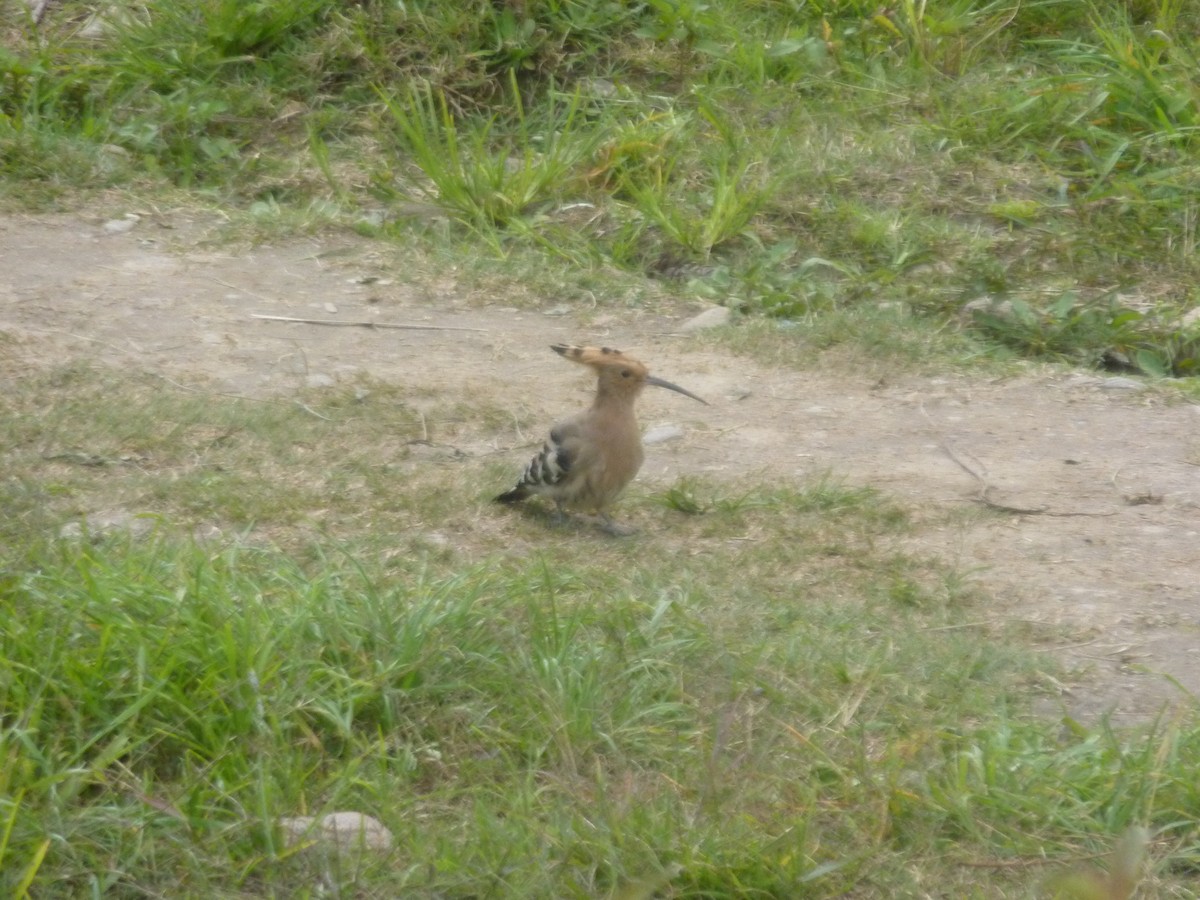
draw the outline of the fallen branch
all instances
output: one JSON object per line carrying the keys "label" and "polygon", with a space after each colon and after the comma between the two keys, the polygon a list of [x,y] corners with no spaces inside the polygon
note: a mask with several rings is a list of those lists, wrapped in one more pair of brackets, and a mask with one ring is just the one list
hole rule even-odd
{"label": "fallen branch", "polygon": [[40,25],[50,4],[51,0],[31,0],[28,4],[30,17],[35,25]]}
{"label": "fallen branch", "polygon": [[994,511],[1024,516],[1042,515],[1050,517],[1106,517],[1115,515],[1115,512],[1056,512],[1045,506],[1033,508],[1011,506],[994,501],[988,496],[994,486],[988,480],[986,466],[972,455],[972,458],[978,465],[982,473],[966,463],[949,443],[921,403],[920,408],[921,413],[934,430],[939,446],[955,464],[974,479],[979,486],[979,490],[972,500]]}
{"label": "fallen branch", "polygon": [[438,331],[453,331],[485,333],[485,329],[457,326],[443,326],[361,321],[313,319],[271,315],[251,314],[251,318],[262,320],[340,327],[356,327],[405,330]]}

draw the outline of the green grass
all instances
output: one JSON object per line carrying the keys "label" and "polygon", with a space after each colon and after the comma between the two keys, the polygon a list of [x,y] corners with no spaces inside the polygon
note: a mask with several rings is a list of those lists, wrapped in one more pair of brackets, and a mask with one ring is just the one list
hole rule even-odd
{"label": "green grass", "polygon": [[[1190,710],[1135,733],[1032,716],[1029,703],[1056,674],[1023,635],[989,623],[966,575],[899,550],[914,514],[882,496],[824,480],[770,486],[686,480],[627,500],[646,534],[625,544],[489,508],[488,496],[510,473],[473,459],[440,468],[421,456],[422,440],[478,439],[494,411],[466,406],[423,415],[405,394],[378,384],[286,402],[254,403],[183,393],[151,377],[74,367],[24,377],[0,403],[0,888],[13,896],[1029,897],[1147,827],[1150,859],[1138,896],[1189,897],[1198,863],[1195,777],[1200,731]],[[1180,315],[1197,306],[1197,12],[1179,0],[878,3],[594,2],[176,3],[54,3],[40,25],[9,15],[0,29],[0,201],[11,210],[102,205],[109,192],[223,209],[243,237],[347,227],[420,258],[430,275],[452,263],[464,283],[526,306],[581,301],[601,312],[713,300],[738,311],[737,326],[709,339],[781,364],[843,351],[864,366],[935,368],[992,355],[1187,377],[1196,375],[1200,336]],[[370,812],[395,832],[393,852],[352,859],[284,846],[277,820],[340,808]],[[61,535],[64,524],[106,512],[147,513],[151,533]],[[977,297],[997,302],[967,317],[961,309]]]}
{"label": "green grass", "polygon": [[[201,548],[162,534],[139,544],[117,539],[44,547],[5,574],[2,594],[4,813],[13,826],[4,848],[6,886],[33,868],[35,895],[74,896],[98,891],[183,896],[290,894],[319,875],[320,862],[283,849],[274,826],[280,816],[346,808],[370,811],[395,831],[396,850],[347,870],[323,873],[340,890],[387,897],[399,889],[424,895],[607,896],[641,879],[669,873],[667,895],[907,896],[932,879],[942,896],[967,896],[980,861],[1084,857],[1132,823],[1148,823],[1171,852],[1157,883],[1169,890],[1170,868],[1194,865],[1195,728],[1170,724],[1132,739],[1035,722],[1018,712],[1037,671],[998,635],[959,628],[958,597],[919,563],[866,549],[904,523],[862,492],[821,485],[716,502],[713,527],[759,528],[785,506],[796,508],[777,544],[736,561],[755,576],[731,581],[728,556],[698,570],[677,560],[646,565],[639,549],[602,551],[620,566],[580,564],[567,549],[450,568],[417,561],[384,571],[368,557],[335,550],[304,568],[275,550]],[[992,880],[993,896],[1029,896],[1030,878]]]}
{"label": "green grass", "polygon": [[[1197,859],[1195,763],[1200,731],[1189,713],[1131,732],[1032,716],[1028,704],[1063,678],[1021,631],[993,621],[967,574],[904,550],[916,514],[881,494],[825,478],[766,486],[686,478],[662,490],[636,488],[625,507],[645,530],[636,540],[611,540],[586,527],[550,530],[541,515],[491,508],[486,498],[512,474],[481,457],[442,467],[403,456],[408,436],[486,433],[486,410],[417,419],[385,388],[308,397],[307,408],[170,391],[137,375],[71,367],[30,380],[5,398],[5,529],[0,570],[0,883],[7,894],[38,896],[311,896],[321,889],[354,896],[854,896],[1037,897],[1047,878],[1085,867],[1131,827],[1149,828],[1152,864],[1142,879],[1142,897],[1185,896]],[[393,830],[393,850],[349,858],[286,844],[278,820],[336,810],[365,811]],[[120,528],[60,538],[62,524],[97,508],[153,513],[143,537]]]}
{"label": "green grass", "polygon": [[[470,243],[501,266],[514,255],[532,254],[588,278],[600,267],[659,282],[672,294],[710,296],[753,316],[802,321],[885,302],[903,304],[913,325],[956,323],[962,305],[984,295],[1019,302],[1032,312],[1020,323],[966,322],[984,346],[1155,375],[1194,375],[1199,337],[1179,317],[1197,304],[1195,144],[1200,113],[1195,11],[1176,0],[1147,0],[1119,5],[1050,0],[1021,4],[942,2],[804,4],[532,2],[336,6],[309,0],[255,6],[208,0],[185,7],[151,1],[136,13],[82,3],[57,4],[39,28],[14,18],[0,42],[0,162],[7,204],[73,204],[94,191],[133,184],[144,194],[183,186],[205,202],[241,209],[255,231],[343,223],[388,240]],[[1084,309],[1104,307],[1117,292],[1129,313],[1118,325],[1062,335],[1054,302],[1069,291]],[[448,217],[453,234],[427,228],[431,207]],[[99,35],[79,36],[88,20],[100,23]]]}

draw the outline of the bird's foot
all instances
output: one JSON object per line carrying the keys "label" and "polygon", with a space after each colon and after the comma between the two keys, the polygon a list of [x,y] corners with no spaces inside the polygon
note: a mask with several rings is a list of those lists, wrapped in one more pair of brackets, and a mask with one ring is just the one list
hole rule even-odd
{"label": "bird's foot", "polygon": [[616,522],[607,516],[601,518],[600,529],[611,536],[618,537],[626,537],[634,535],[638,533],[638,529],[632,526],[626,525]]}

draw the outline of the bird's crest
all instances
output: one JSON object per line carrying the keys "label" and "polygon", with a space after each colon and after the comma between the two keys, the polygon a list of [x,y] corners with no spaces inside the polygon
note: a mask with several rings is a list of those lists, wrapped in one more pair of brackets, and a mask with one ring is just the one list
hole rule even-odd
{"label": "bird's crest", "polygon": [[646,365],[621,351],[607,347],[583,347],[574,345],[556,344],[550,347],[565,358],[590,367],[598,373],[600,396],[604,396],[606,391],[616,391],[619,396],[633,397],[641,390],[641,386],[648,384],[668,389],[707,405],[706,401],[677,385],[651,375]]}
{"label": "bird's crest", "polygon": [[577,363],[595,368],[612,367],[624,365],[639,370],[639,374],[644,374],[648,371],[644,364],[618,350],[607,347],[586,347],[573,345],[555,344],[551,348],[565,358]]}

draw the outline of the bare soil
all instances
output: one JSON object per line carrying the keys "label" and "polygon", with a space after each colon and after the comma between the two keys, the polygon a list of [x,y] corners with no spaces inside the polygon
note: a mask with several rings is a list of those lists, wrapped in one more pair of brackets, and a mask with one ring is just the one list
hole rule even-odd
{"label": "bare soil", "polygon": [[[389,264],[387,248],[349,235],[330,235],[243,250],[207,243],[196,226],[147,216],[124,231],[98,217],[0,215],[0,348],[28,368],[79,359],[154,372],[182,384],[246,396],[275,394],[362,374],[426,391],[432,403],[467,396],[514,408],[514,424],[476,449],[513,448],[514,472],[539,434],[532,432],[583,401],[584,381],[546,349],[552,342],[601,343],[625,349],[712,403],[707,409],[655,391],[640,406],[645,425],[673,422],[686,428],[684,440],[650,447],[641,480],[653,486],[689,472],[715,479],[803,479],[827,472],[895,495],[920,513],[912,550],[949,560],[994,598],[979,614],[981,624],[1024,622],[1073,672],[1060,701],[1046,710],[1088,719],[1110,710],[1117,722],[1145,721],[1169,705],[1200,696],[1200,406],[1158,389],[1139,390],[1093,375],[1050,372],[1000,379],[956,375],[866,374],[847,366],[769,367],[674,334],[685,317],[626,312],[552,315],[465,296],[450,271],[414,287]],[[439,330],[333,327],[259,319],[254,315],[435,326]],[[976,515],[946,516],[946,509],[978,509]]]}

